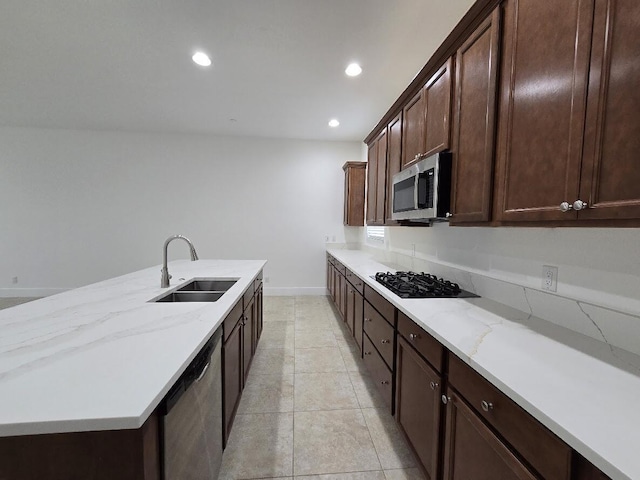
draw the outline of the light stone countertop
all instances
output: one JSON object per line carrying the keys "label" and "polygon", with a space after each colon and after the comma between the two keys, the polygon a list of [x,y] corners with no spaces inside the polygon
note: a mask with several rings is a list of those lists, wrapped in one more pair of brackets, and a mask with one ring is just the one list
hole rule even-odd
{"label": "light stone countertop", "polygon": [[[215,331],[267,262],[262,260],[187,260],[170,262],[169,269],[172,277],[170,289],[160,288],[160,265],[0,311],[0,436],[139,428],[159,404],[166,393]],[[195,278],[238,278],[236,283],[218,301],[210,303],[148,303],[153,299]]]}
{"label": "light stone countertop", "polygon": [[563,440],[613,479],[640,479],[640,363],[640,357],[631,354],[622,356],[609,345],[485,298],[455,299],[402,299],[371,278],[376,272],[395,270],[374,260],[372,254],[356,250],[327,249],[329,253],[400,310],[408,316]]}

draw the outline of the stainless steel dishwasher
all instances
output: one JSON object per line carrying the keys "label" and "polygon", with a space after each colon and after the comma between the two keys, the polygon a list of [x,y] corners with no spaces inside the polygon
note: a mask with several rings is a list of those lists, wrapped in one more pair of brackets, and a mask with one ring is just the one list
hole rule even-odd
{"label": "stainless steel dishwasher", "polygon": [[164,480],[217,480],[222,459],[222,413],[221,328],[219,328],[171,389],[163,401],[162,441],[163,475]]}

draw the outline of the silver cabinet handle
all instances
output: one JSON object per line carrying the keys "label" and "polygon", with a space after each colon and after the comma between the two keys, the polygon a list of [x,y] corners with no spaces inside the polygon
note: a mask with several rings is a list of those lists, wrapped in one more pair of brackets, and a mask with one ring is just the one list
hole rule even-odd
{"label": "silver cabinet handle", "polygon": [[430,387],[433,391],[434,390],[440,385],[436,382],[431,381],[430,383]]}
{"label": "silver cabinet handle", "polygon": [[578,211],[584,209],[588,208],[588,204],[578,199],[573,204],[573,209]]}
{"label": "silver cabinet handle", "polygon": [[443,404],[447,405],[451,399],[451,398],[444,394],[441,396],[441,400]]}
{"label": "silver cabinet handle", "polygon": [[364,355],[370,355],[373,353],[369,351],[370,352],[364,352]]}
{"label": "silver cabinet handle", "polygon": [[481,407],[483,411],[488,412],[488,411],[493,409],[494,407],[492,403],[483,400],[481,403]]}
{"label": "silver cabinet handle", "polygon": [[365,317],[364,320],[366,322],[370,322],[373,321],[369,318]]}
{"label": "silver cabinet handle", "polygon": [[210,362],[208,362],[203,369],[198,377],[195,381],[196,382],[200,382],[205,375],[210,365]]}
{"label": "silver cabinet handle", "polygon": [[380,382],[382,383],[380,384],[384,385],[388,385],[389,383],[389,381],[384,380]]}
{"label": "silver cabinet handle", "polygon": [[445,214],[445,218],[450,218],[454,216],[453,213],[447,212]]}
{"label": "silver cabinet handle", "polygon": [[561,211],[566,213],[568,211],[572,209],[572,205],[565,201],[560,204],[560,209]]}
{"label": "silver cabinet handle", "polygon": [[418,336],[417,334],[410,333],[409,335],[409,339],[411,340],[415,340],[419,337]]}
{"label": "silver cabinet handle", "polygon": [[383,339],[381,342],[383,344],[389,344],[390,342],[390,340]]}

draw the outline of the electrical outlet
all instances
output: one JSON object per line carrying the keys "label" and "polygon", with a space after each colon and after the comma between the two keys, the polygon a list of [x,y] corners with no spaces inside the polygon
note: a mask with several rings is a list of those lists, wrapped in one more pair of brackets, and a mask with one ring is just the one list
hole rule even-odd
{"label": "electrical outlet", "polygon": [[325,235],[325,243],[329,243],[330,239],[330,236],[329,235]]}
{"label": "electrical outlet", "polygon": [[19,277],[16,276],[12,277],[12,284],[18,284],[18,278]]}
{"label": "electrical outlet", "polygon": [[542,276],[542,289],[547,291],[556,292],[557,290],[558,267],[554,266],[543,265]]}

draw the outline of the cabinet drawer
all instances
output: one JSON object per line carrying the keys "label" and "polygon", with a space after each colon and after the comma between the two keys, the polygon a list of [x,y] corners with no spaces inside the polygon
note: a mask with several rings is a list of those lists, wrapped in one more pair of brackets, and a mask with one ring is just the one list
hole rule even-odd
{"label": "cabinet drawer", "polygon": [[412,346],[434,367],[436,371],[441,372],[444,350],[443,346],[434,338],[414,322],[402,312],[398,312],[398,331],[408,342]]}
{"label": "cabinet drawer", "polygon": [[223,321],[223,342],[225,342],[237,324],[241,317],[243,312],[243,303],[240,299],[236,304],[231,311]]}
{"label": "cabinet drawer", "polygon": [[571,461],[571,448],[524,410],[471,368],[454,355],[449,354],[449,384],[460,393],[475,410],[508,441],[522,457],[545,478],[563,480],[569,478]]}
{"label": "cabinet drawer", "polygon": [[262,284],[263,280],[263,271],[261,270],[258,275],[254,282],[254,290],[257,291],[258,291],[259,286]]}
{"label": "cabinet drawer", "polygon": [[365,293],[364,292],[364,283],[362,279],[361,279],[356,275],[348,269],[346,269],[346,273],[345,276],[349,282],[354,288],[356,290],[361,294]]}
{"label": "cabinet drawer", "polygon": [[394,328],[395,326],[395,307],[383,297],[370,287],[367,285],[365,285],[364,294],[365,298]]}
{"label": "cabinet drawer", "polygon": [[364,323],[363,327],[369,338],[388,366],[393,366],[394,350],[394,329],[369,303],[365,301],[364,308]]}
{"label": "cabinet drawer", "polygon": [[334,260],[334,266],[339,273],[344,276],[346,273],[346,267],[336,260]]}
{"label": "cabinet drawer", "polygon": [[392,413],[393,385],[393,379],[391,371],[373,346],[371,341],[366,334],[363,334],[363,360],[365,365],[370,373],[372,380]]}

